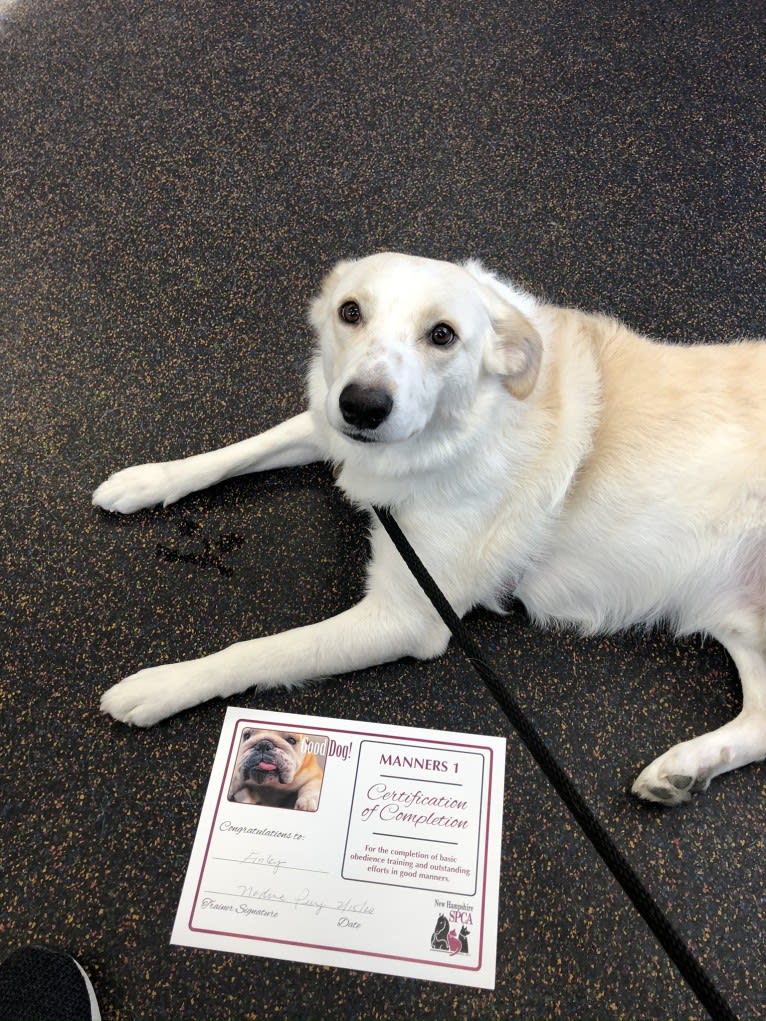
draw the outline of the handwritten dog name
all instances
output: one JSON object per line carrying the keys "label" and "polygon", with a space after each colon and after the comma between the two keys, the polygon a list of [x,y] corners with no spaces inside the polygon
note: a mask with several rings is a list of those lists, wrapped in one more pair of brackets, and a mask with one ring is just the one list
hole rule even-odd
{"label": "handwritten dog name", "polygon": [[269,854],[264,854],[259,851],[253,851],[248,853],[242,861],[243,864],[253,864],[270,868],[273,874],[277,874],[281,867],[286,864],[286,860],[274,856]]}

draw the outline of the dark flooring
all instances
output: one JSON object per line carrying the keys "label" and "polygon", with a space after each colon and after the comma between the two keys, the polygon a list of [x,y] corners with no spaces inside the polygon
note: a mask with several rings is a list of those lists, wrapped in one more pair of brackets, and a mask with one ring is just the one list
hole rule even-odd
{"label": "dark flooring", "polygon": [[[92,509],[89,491],[110,472],[129,463],[187,454],[242,438],[299,411],[310,337],[304,311],[321,274],[339,257],[391,248],[458,260],[475,255],[553,300],[618,314],[637,329],[688,343],[764,332],[764,5],[760,2],[477,0],[185,2],[162,0],[0,0],[0,223],[2,735],[1,951],[35,940],[69,949],[90,970],[106,1019],[701,1018],[704,1012],[513,736],[508,743],[497,986],[493,992],[173,947],[169,933],[223,715],[218,701],[144,732],[112,723],[97,712],[100,691],[140,665],[187,657],[336,612],[361,593],[366,524],[335,494],[328,469],[315,467],[237,480],[168,508],[121,519]],[[639,768],[670,744],[732,717],[740,698],[732,665],[716,644],[637,634],[590,640],[536,630],[516,611],[506,621],[477,613],[469,623],[594,808],[741,1018],[766,1018],[765,768],[757,765],[725,777],[687,806],[670,812],[637,803],[626,791]],[[271,709],[502,734],[507,723],[454,649],[438,662],[380,667],[303,690],[234,698]]]}

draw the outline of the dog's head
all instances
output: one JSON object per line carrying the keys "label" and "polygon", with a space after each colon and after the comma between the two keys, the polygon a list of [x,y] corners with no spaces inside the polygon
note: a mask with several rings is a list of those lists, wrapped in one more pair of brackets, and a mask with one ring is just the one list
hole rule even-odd
{"label": "dog's head", "polygon": [[311,307],[311,319],[320,343],[312,380],[312,405],[321,404],[330,426],[353,444],[402,442],[426,432],[433,423],[443,428],[452,418],[464,418],[485,388],[501,386],[511,399],[523,402],[534,389],[540,367],[542,344],[533,324],[514,302],[515,293],[476,263],[456,264],[384,252],[352,262],[340,262],[328,276]]}
{"label": "dog's head", "polygon": [[232,790],[246,784],[282,786],[291,789],[305,758],[305,744],[303,735],[298,733],[288,733],[251,729],[246,729],[242,736],[235,767]]}

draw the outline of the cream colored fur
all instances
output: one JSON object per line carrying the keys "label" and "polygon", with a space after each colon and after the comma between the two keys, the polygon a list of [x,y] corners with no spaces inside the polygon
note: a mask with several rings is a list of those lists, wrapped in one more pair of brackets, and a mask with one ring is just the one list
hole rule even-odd
{"label": "cream colored fur", "polygon": [[[358,506],[389,505],[411,542],[460,615],[480,604],[497,610],[503,597],[513,592],[540,623],[555,622],[594,632],[660,622],[680,633],[707,632],[727,647],[743,681],[743,712],[718,730],[675,746],[650,764],[635,781],[634,793],[668,805],[684,801],[720,773],[766,757],[766,343],[757,341],[685,347],[647,340],[613,319],[544,304],[471,262],[463,266],[387,253],[336,266],[310,309],[318,343],[309,378],[309,411],[250,440],[184,460],[129,468],[109,478],[93,495],[98,506],[125,514],[243,473],[325,459],[339,467],[337,483]],[[366,596],[353,608],[325,622],[230,647],[202,659],[141,670],[105,692],[101,707],[119,720],[145,726],[214,696],[227,697],[252,686],[289,685],[410,655],[426,659],[444,651],[449,635],[377,523],[373,524]],[[444,343],[436,325],[448,325],[455,338]]]}

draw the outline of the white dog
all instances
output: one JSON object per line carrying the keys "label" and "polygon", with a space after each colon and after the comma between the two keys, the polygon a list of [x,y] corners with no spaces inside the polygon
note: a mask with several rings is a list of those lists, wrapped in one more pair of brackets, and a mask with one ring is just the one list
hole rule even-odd
{"label": "white dog", "polygon": [[[766,342],[684,347],[655,343],[611,319],[541,303],[471,262],[461,266],[396,254],[380,254],[336,266],[310,310],[319,342],[309,375],[309,410],[252,439],[177,461],[131,467],[112,476],[93,495],[96,506],[123,513],[165,503],[238,474],[323,460],[336,464],[339,487],[359,506],[387,505],[459,615],[478,605],[498,609],[504,596],[513,592],[539,622],[561,622],[592,632],[663,622],[680,634],[704,631],[722,642],[740,671],[743,711],[724,727],[673,747],[643,770],[632,788],[637,795],[669,805],[685,801],[718,774],[766,757]],[[443,653],[450,635],[379,525],[373,523],[366,595],[355,607],[321,623],[234,645],[201,659],[141,670],[105,692],[101,707],[118,720],[144,726],[215,696],[227,697],[251,687],[287,686],[408,656],[427,658]]]}

